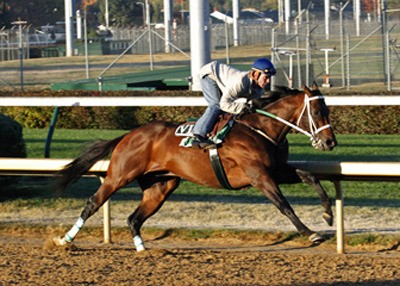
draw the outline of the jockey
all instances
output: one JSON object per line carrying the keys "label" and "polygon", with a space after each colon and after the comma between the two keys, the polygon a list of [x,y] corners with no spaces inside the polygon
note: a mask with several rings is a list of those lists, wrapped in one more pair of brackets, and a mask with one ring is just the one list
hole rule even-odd
{"label": "jockey", "polygon": [[[250,71],[241,71],[225,64],[214,61],[203,66],[200,71],[200,82],[203,94],[208,104],[206,111],[197,121],[193,129],[194,139],[191,145],[202,149],[212,146],[214,143],[207,139],[207,133],[211,131],[217,118],[223,111],[232,114],[238,114],[246,110],[252,110],[248,101],[261,97],[264,93],[264,89],[270,82],[270,77],[276,74],[276,70],[271,61],[266,58],[260,58],[254,62]],[[237,102],[237,98],[246,98],[246,102]]]}

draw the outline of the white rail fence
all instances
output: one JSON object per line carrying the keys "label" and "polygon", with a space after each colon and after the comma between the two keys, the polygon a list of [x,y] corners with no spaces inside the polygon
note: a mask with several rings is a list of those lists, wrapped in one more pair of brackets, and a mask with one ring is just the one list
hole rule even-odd
{"label": "white rail fence", "polygon": [[[344,162],[332,161],[328,162],[312,161],[291,161],[290,164],[297,168],[309,171],[322,180],[329,180],[334,183],[336,192],[336,226],[337,248],[337,253],[345,253],[344,238],[345,236],[344,225],[343,190],[341,185],[341,181],[349,180],[370,181],[400,181],[400,163],[382,162],[377,163],[365,162]],[[52,176],[62,169],[65,165],[71,162],[71,160],[65,159],[29,159],[7,158],[0,158],[0,176]],[[111,240],[111,208],[108,200],[103,206],[103,220],[104,242],[108,244]],[[103,160],[96,163],[86,174],[86,176],[97,176],[102,181],[106,173],[110,161]]]}
{"label": "white rail fence", "polygon": [[[336,192],[337,253],[345,253],[344,242],[344,223],[343,192],[340,181],[350,180],[371,181],[400,181],[400,163],[388,162],[344,162],[332,161],[328,162],[312,161],[294,161],[289,163],[298,168],[309,171],[322,180],[329,180],[334,183]],[[119,106],[206,106],[206,101],[201,97],[64,97],[60,98],[50,97],[0,97],[0,106]],[[46,159],[0,158],[0,176],[52,176],[72,160]],[[325,100],[328,106],[365,105],[400,105],[400,96],[386,96],[375,95],[371,96],[326,96]],[[111,213],[109,201],[103,206],[104,218],[104,242],[111,242]],[[108,167],[108,161],[99,161],[88,171],[87,176],[98,176],[102,182]]]}

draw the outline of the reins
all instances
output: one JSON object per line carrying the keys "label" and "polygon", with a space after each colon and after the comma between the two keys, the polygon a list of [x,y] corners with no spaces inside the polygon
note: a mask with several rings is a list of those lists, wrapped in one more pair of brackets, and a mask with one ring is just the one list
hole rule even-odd
{"label": "reins", "polygon": [[[252,126],[241,120],[238,120],[238,118],[235,118],[235,121],[243,125],[256,132],[265,138],[269,141],[274,145],[277,147],[278,147],[281,145],[278,143],[264,132],[263,131]],[[258,108],[256,111],[257,112]],[[258,110],[261,111],[263,110]]]}
{"label": "reins", "polygon": [[[294,124],[276,115],[261,109],[256,109],[256,112],[255,112],[274,119],[292,128],[309,137],[313,145],[318,143],[319,139],[315,136],[323,130],[332,127],[328,124],[318,128],[315,123],[311,115],[311,109],[310,102],[313,100],[325,99],[322,95],[320,96],[309,97],[306,93],[305,95],[304,100],[304,105],[296,124]],[[271,142],[276,146],[279,146],[279,144],[262,131],[251,126],[241,121],[238,121],[263,136]],[[306,111],[307,111],[308,118],[310,130],[310,132],[299,127],[300,121],[301,123],[302,118]]]}

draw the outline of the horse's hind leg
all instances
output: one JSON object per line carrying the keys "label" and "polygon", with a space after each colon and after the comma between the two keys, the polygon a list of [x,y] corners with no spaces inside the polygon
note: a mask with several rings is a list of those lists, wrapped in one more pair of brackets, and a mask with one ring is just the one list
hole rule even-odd
{"label": "horse's hind leg", "polygon": [[147,219],[158,211],[169,196],[180,184],[180,178],[176,177],[158,177],[150,174],[139,178],[138,183],[143,191],[143,196],[141,202],[134,212],[128,217],[128,224],[130,228],[137,251],[142,251],[145,249],[143,243],[140,233],[140,228]]}
{"label": "horse's hind leg", "polygon": [[75,238],[78,233],[83,226],[87,219],[97,212],[100,207],[106,202],[113,193],[123,186],[119,181],[107,177],[103,183],[99,188],[96,193],[89,198],[87,202],[86,206],[82,212],[81,215],[71,229],[66,233],[64,237],[60,238],[54,238],[53,242],[58,246],[66,245],[67,243],[71,243]]}
{"label": "horse's hind leg", "polygon": [[287,164],[279,166],[279,167],[276,173],[276,177],[279,184],[294,184],[298,183],[303,182],[313,187],[319,196],[321,200],[322,205],[324,209],[323,218],[329,226],[333,226],[333,220],[332,203],[329,197],[324,189],[321,184],[318,178],[317,178],[309,172],[303,170],[297,169]]}

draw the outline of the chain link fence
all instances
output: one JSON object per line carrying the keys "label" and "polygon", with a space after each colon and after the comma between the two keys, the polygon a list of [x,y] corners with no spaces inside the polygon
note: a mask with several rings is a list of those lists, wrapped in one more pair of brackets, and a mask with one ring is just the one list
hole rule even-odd
{"label": "chain link fence", "polygon": [[341,22],[331,20],[328,33],[324,22],[313,21],[312,23],[295,24],[289,27],[289,34],[286,27],[276,28],[273,32],[271,48],[273,61],[281,71],[281,75],[276,77],[274,85],[286,85],[299,88],[303,84],[310,84],[315,81],[320,85],[327,87],[333,86],[349,89],[356,85],[384,85],[389,90],[400,89],[400,83],[398,75],[400,47],[398,40],[400,29],[397,24],[399,20],[392,20],[387,22],[385,26],[378,22],[363,22],[358,30],[353,21]]}
{"label": "chain link fence", "polygon": [[[399,19],[389,19],[383,24],[376,20],[363,22],[358,28],[352,18],[330,20],[328,33],[325,23],[314,18],[312,20],[302,19],[291,21],[289,25],[279,25],[267,23],[240,23],[240,45],[266,45],[266,56],[270,56],[278,69],[278,74],[274,79],[273,85],[282,85],[300,88],[303,83],[309,85],[315,81],[320,85],[347,88],[357,85],[382,85],[389,90],[400,89],[400,80],[398,75],[400,68],[400,43],[398,39],[400,32]],[[89,54],[94,51],[98,54],[119,54],[126,52],[133,54],[144,54],[149,53],[150,41],[153,53],[164,52],[165,48],[164,30],[154,27],[149,31],[143,27],[113,27],[113,38],[105,38],[100,41],[91,41],[92,45],[102,45],[96,49],[89,49]],[[42,52],[40,56],[62,56],[62,53],[49,53],[52,49],[52,44],[45,36],[41,37],[38,33],[30,32],[28,27],[24,27],[20,36],[17,29],[1,30],[0,39],[0,61],[19,59],[20,52],[19,37],[22,37],[23,58],[38,57],[32,54],[35,46],[44,46],[47,53]],[[211,24],[211,49],[229,49],[234,43],[232,25],[220,24]],[[172,32],[171,42],[172,46],[171,52],[190,51],[190,31],[188,25],[178,25]],[[82,50],[75,53],[82,54]]]}

